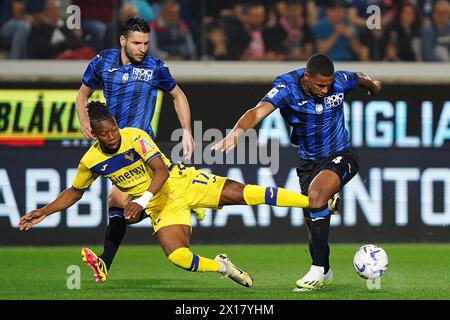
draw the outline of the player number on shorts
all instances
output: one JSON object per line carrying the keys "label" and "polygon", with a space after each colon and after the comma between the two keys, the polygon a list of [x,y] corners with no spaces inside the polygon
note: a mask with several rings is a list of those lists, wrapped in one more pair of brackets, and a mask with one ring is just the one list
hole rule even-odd
{"label": "player number on shorts", "polygon": [[[195,177],[197,178],[193,180],[192,183],[193,184],[205,184],[205,186],[210,179],[210,176],[204,173],[201,173]],[[216,181],[216,176],[211,176],[213,177],[212,182],[213,183],[217,182]]]}
{"label": "player number on shorts", "polygon": [[332,160],[332,162],[334,162],[335,164],[339,164],[341,161],[343,157],[341,156],[339,156]]}

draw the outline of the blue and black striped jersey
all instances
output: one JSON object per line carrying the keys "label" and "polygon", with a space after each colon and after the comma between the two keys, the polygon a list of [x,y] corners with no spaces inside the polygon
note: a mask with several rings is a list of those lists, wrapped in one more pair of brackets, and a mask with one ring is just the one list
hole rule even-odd
{"label": "blue and black striped jersey", "polygon": [[176,84],[164,62],[149,55],[138,65],[129,64],[125,65],[121,62],[120,49],[112,49],[103,51],[94,58],[89,64],[83,76],[82,80],[83,84],[92,89],[103,88],[103,93],[109,109],[115,118],[120,128],[129,127],[134,127],[139,128],[145,131],[154,139],[154,134],[150,124],[154,113],[158,89],[169,93],[176,85]]}
{"label": "blue and black striped jersey", "polygon": [[334,80],[327,95],[322,98],[317,98],[303,92],[300,86],[299,81],[306,69],[302,68],[282,75],[275,79],[273,87],[261,100],[271,103],[274,107],[279,108],[282,116],[292,127],[291,142],[299,147],[298,155],[301,159],[310,160],[314,160],[328,157],[332,154],[349,148],[350,144],[349,136],[345,126],[343,104],[346,93],[358,86],[358,77],[356,73],[344,71],[337,71],[334,75]]}

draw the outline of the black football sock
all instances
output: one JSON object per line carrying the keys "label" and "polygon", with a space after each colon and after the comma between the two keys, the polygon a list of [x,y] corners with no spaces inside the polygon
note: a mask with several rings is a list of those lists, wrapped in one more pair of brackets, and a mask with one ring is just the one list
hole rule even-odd
{"label": "black football sock", "polygon": [[109,270],[117,251],[124,236],[126,231],[126,224],[125,219],[123,213],[125,209],[115,207],[111,207],[109,210],[109,223],[106,231],[104,245],[104,249],[103,253],[99,256],[105,263],[108,270]]}
{"label": "black football sock", "polygon": [[[325,274],[329,271],[330,267],[329,258],[330,253],[330,249],[329,245],[327,245],[325,255],[324,273]],[[313,258],[313,246],[311,241],[309,241],[308,246],[311,258],[312,260]]]}
{"label": "black football sock", "polygon": [[309,219],[305,221],[308,229],[308,247],[311,258],[312,260],[313,258],[313,248],[311,240],[311,222]]}
{"label": "black football sock", "polygon": [[323,207],[315,209],[311,209],[310,237],[310,241],[312,249],[312,253],[313,265],[320,266],[324,267],[324,273],[328,272],[329,268],[329,251],[328,240],[330,225],[330,216],[327,204]]}
{"label": "black football sock", "polygon": [[330,255],[330,248],[328,244],[327,244],[326,248],[325,257],[324,274],[325,274],[329,271],[330,267],[329,257]]}

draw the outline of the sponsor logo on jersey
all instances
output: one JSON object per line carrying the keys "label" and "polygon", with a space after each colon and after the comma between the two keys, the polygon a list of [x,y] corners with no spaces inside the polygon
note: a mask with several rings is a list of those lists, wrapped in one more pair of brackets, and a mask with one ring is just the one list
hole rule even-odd
{"label": "sponsor logo on jersey", "polygon": [[136,80],[141,81],[147,82],[152,79],[153,71],[154,70],[143,68],[138,68],[134,67],[133,70],[132,75],[132,79]]}
{"label": "sponsor logo on jersey", "polygon": [[111,174],[113,175],[108,176],[108,177],[111,181],[114,184],[118,184],[123,182],[131,178],[139,178],[146,172],[145,169],[144,164],[141,164],[141,165],[125,172],[123,174],[117,175]]}
{"label": "sponsor logo on jersey", "polygon": [[344,93],[338,93],[340,94],[335,94],[324,98],[324,101],[326,108],[333,108],[338,106],[342,104],[344,100]]}

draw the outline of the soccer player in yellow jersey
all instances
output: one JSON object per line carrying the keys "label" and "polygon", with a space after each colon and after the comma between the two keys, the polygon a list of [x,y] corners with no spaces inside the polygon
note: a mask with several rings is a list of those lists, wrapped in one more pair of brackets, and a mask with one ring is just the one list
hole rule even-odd
{"label": "soccer player in yellow jersey", "polygon": [[[247,272],[238,268],[223,254],[217,255],[214,260],[199,256],[190,250],[189,243],[191,233],[190,208],[207,208],[218,209],[225,205],[255,205],[264,204],[291,207],[309,207],[308,197],[282,188],[247,185],[191,167],[171,163],[161,152],[155,143],[145,131],[135,128],[119,129],[114,118],[103,103],[95,101],[88,104],[88,112],[93,133],[98,139],[85,154],[80,161],[77,174],[71,187],[65,190],[52,202],[40,209],[34,210],[21,217],[18,226],[20,230],[28,230],[34,225],[42,221],[49,215],[66,209],[78,201],[98,176],[105,176],[121,191],[131,197],[123,213],[128,223],[136,222],[143,211],[151,217],[153,228],[160,245],[169,260],[177,266],[189,271],[206,272],[219,272],[245,287],[253,286],[253,280]],[[82,256],[94,272],[98,282],[104,282],[107,277],[107,271],[102,260],[87,248],[82,248]]]}

